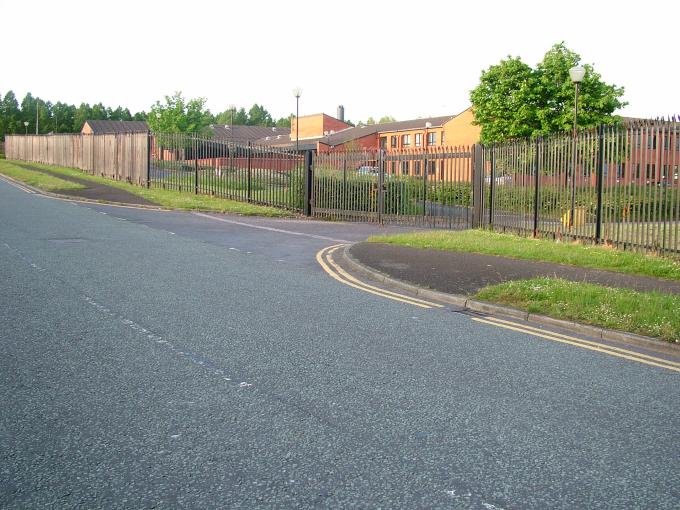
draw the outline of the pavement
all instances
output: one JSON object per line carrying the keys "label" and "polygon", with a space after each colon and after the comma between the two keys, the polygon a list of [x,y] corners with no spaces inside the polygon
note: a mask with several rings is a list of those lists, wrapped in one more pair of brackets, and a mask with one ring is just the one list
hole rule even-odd
{"label": "pavement", "polygon": [[545,262],[514,259],[505,257],[431,249],[422,249],[389,244],[361,242],[352,246],[349,252],[356,260],[390,277],[422,287],[446,293],[460,295],[473,295],[484,287],[508,281],[541,277],[557,277],[576,282],[587,282],[615,288],[627,288],[639,291],[655,291],[673,294],[680,294],[680,282],[643,276],[630,275],[608,271],[584,268]]}
{"label": "pavement", "polygon": [[136,205],[158,205],[144,198],[119,188],[75,177],[69,176],[32,165],[28,163],[24,163],[14,162],[16,166],[54,176],[63,180],[83,185],[86,187],[79,189],[71,189],[55,190],[55,193],[68,196],[93,200],[115,202]]}
{"label": "pavement", "polygon": [[333,280],[314,260],[319,249],[405,228],[159,211],[67,202],[29,193],[0,181],[0,508],[465,508],[485,510],[587,508],[639,508],[672,509],[680,507],[680,403],[677,398],[679,372],[495,326],[449,307],[422,309]]}

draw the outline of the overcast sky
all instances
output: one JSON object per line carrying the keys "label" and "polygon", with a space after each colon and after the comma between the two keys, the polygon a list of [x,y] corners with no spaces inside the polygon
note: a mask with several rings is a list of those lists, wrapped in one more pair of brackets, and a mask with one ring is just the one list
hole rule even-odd
{"label": "overcast sky", "polygon": [[294,87],[301,86],[300,115],[323,112],[334,115],[338,104],[345,105],[346,117],[354,121],[390,114],[400,120],[424,116],[458,113],[469,105],[469,91],[477,84],[481,71],[508,55],[519,56],[533,67],[554,43],[562,41],[600,72],[606,82],[624,86],[628,106],[622,113],[632,116],[653,117],[680,113],[678,94],[679,76],[677,26],[680,15],[680,2],[573,1],[569,2],[488,1],[482,2],[372,0],[207,2],[202,0],[184,1],[60,1],[0,0],[3,46],[0,77],[0,95],[12,88],[20,99],[28,90],[44,99],[128,106],[133,111],[147,110],[158,99],[179,89],[187,97],[205,97],[212,112],[225,111],[231,103],[249,108],[255,102],[262,104],[277,118],[295,111]]}

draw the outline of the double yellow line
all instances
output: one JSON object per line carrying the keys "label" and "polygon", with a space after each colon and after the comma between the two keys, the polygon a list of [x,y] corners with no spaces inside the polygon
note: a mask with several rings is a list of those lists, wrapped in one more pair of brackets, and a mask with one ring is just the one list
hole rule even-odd
{"label": "double yellow line", "polygon": [[[485,315],[483,318],[471,317],[473,321],[530,335],[557,342],[648,365],[669,370],[680,373],[680,362],[670,360],[622,348],[616,347],[563,334],[524,324]],[[339,282],[362,291],[396,301],[427,309],[445,307],[441,304],[424,300],[388,290],[365,283],[349,274],[334,261],[333,255],[338,249],[343,248],[345,244],[337,244],[320,250],[316,255],[316,259],[324,271]]]}
{"label": "double yellow line", "polygon": [[616,357],[678,372],[680,372],[680,363],[670,360],[596,342],[585,340],[571,336],[549,331],[519,323],[488,316],[482,318],[472,318],[474,321],[491,325],[502,328],[527,334],[556,342],[567,344]]}
{"label": "double yellow line", "polygon": [[413,305],[422,308],[443,308],[443,305],[402,294],[386,290],[363,282],[354,277],[341,268],[333,259],[333,253],[340,248],[346,246],[343,244],[337,244],[320,250],[316,255],[316,259],[324,271],[337,281],[354,288],[382,297],[396,301]]}

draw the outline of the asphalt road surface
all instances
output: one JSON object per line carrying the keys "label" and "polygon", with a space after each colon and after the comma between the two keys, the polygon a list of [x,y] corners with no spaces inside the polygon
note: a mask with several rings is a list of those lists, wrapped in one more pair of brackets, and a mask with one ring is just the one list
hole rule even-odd
{"label": "asphalt road surface", "polygon": [[479,323],[451,309],[425,310],[348,287],[329,277],[315,262],[314,254],[324,246],[361,239],[381,228],[372,226],[172,213],[76,204],[28,194],[0,181],[0,508],[474,508],[487,510],[581,508],[680,508],[680,373]]}

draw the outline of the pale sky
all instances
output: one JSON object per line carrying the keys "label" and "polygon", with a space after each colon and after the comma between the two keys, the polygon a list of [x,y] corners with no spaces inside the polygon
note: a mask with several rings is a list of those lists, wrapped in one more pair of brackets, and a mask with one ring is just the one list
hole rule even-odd
{"label": "pale sky", "polygon": [[0,95],[12,88],[20,100],[27,91],[53,102],[59,100],[77,104],[83,101],[147,111],[152,103],[179,89],[187,97],[205,97],[213,114],[226,109],[231,103],[248,108],[255,102],[264,105],[276,119],[295,111],[294,87],[301,86],[300,115],[324,112],[334,116],[338,104],[345,105],[346,118],[356,121],[390,114],[399,120],[457,113],[469,106],[469,92],[478,82],[480,72],[508,55],[519,56],[533,67],[554,43],[562,41],[600,72],[606,82],[624,86],[628,107],[620,113],[631,116],[652,117],[680,114],[677,24],[680,17],[680,2],[571,1],[567,2],[494,1],[478,2],[377,0],[301,1],[127,1],[56,1],[0,0],[3,49],[0,61]]}

